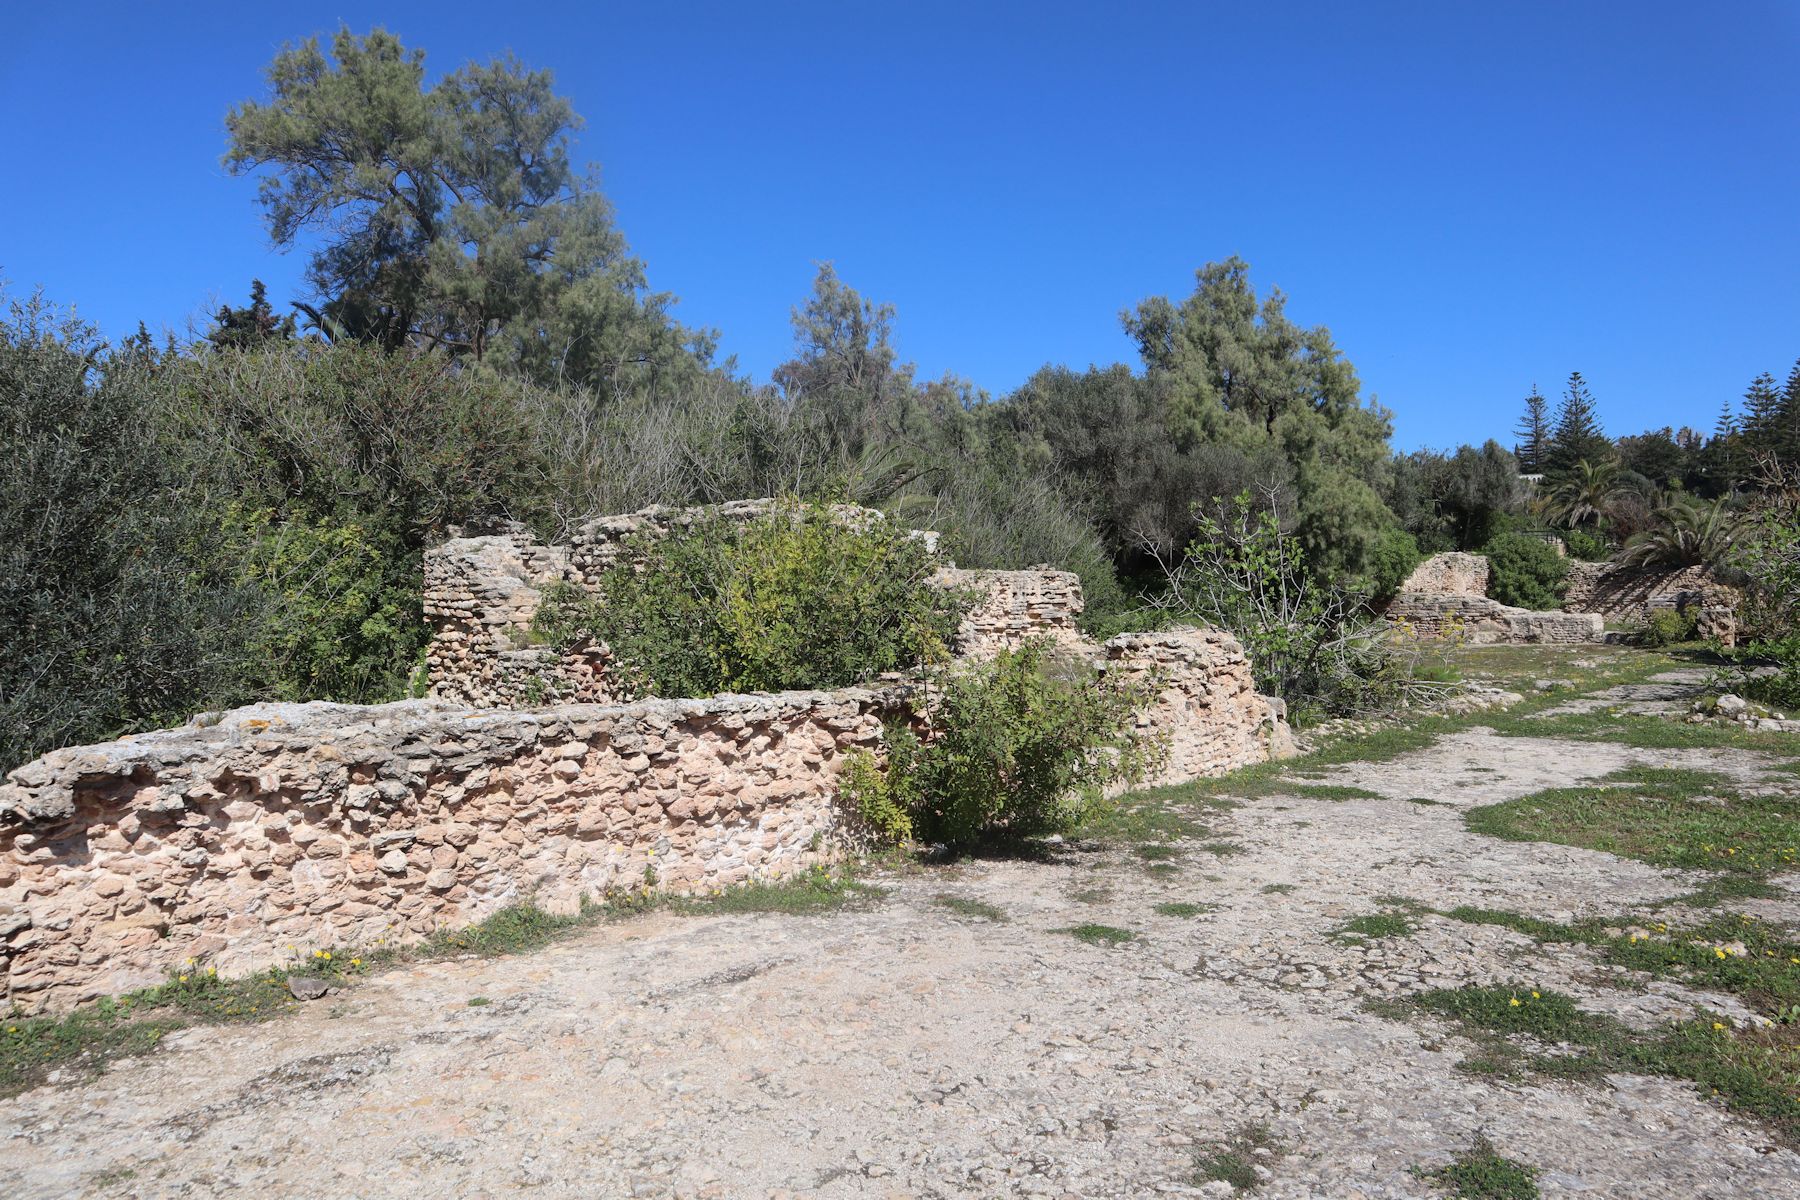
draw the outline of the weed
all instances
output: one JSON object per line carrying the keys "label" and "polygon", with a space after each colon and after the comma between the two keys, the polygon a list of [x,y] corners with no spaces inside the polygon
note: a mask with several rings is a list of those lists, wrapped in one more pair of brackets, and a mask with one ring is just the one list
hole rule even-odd
{"label": "weed", "polygon": [[1352,918],[1332,934],[1334,939],[1347,944],[1359,944],[1367,940],[1411,935],[1417,929],[1416,924],[1404,914],[1393,912],[1383,912]]}
{"label": "weed", "polygon": [[1159,915],[1178,918],[1189,918],[1219,910],[1220,905],[1184,902],[1170,902],[1157,905],[1154,910]]}
{"label": "weed", "polygon": [[1109,901],[1113,894],[1111,888],[1101,886],[1076,889],[1070,892],[1070,897],[1077,902],[1087,904],[1099,904]]}
{"label": "weed", "polygon": [[1227,857],[1244,852],[1244,847],[1237,843],[1222,841],[1201,843],[1196,849],[1220,857]]}
{"label": "weed", "polygon": [[1470,1148],[1457,1154],[1449,1165],[1435,1170],[1420,1170],[1416,1173],[1449,1189],[1451,1195],[1466,1200],[1536,1200],[1540,1196],[1535,1169],[1499,1155],[1485,1134],[1478,1134]]}
{"label": "weed", "polygon": [[1795,822],[1793,800],[1769,795],[1742,795],[1729,788],[1729,779],[1708,772],[1634,768],[1609,775],[1594,786],[1553,789],[1515,800],[1473,808],[1464,817],[1474,832],[1514,841],[1545,841],[1595,849],[1664,866],[1709,869],[1755,875],[1793,867],[1800,859],[1800,825]]}
{"label": "weed", "polygon": [[1299,785],[1284,789],[1284,794],[1299,797],[1331,801],[1344,801],[1362,799],[1380,800],[1384,798],[1380,794],[1360,787],[1341,785]]}
{"label": "weed", "polygon": [[1115,946],[1136,940],[1140,937],[1135,931],[1099,924],[1088,923],[1061,930],[1086,943],[1097,945]]}
{"label": "weed", "polygon": [[1154,877],[1165,879],[1170,879],[1180,875],[1181,871],[1180,867],[1172,863],[1148,863],[1144,869],[1146,873]]}
{"label": "weed", "polygon": [[1433,799],[1424,797],[1409,797],[1405,799],[1406,803],[1422,806],[1442,806],[1444,802]]}
{"label": "weed", "polygon": [[1148,862],[1168,861],[1180,858],[1182,853],[1173,846],[1152,843],[1138,846],[1133,852],[1135,856]]}
{"label": "weed", "polygon": [[482,996],[476,996],[470,998],[467,1002],[468,1007],[483,1007],[493,1004],[490,998]]}
{"label": "weed", "polygon": [[1264,894],[1275,894],[1286,895],[1291,894],[1297,890],[1297,885],[1286,883],[1273,883],[1263,886],[1259,891]]}
{"label": "weed", "polygon": [[934,898],[934,903],[959,915],[992,922],[1005,922],[1009,920],[1008,914],[1001,908],[979,900],[946,894],[940,894]]}
{"label": "weed", "polygon": [[1216,1151],[1195,1158],[1194,1182],[1198,1184],[1216,1181],[1228,1182],[1234,1190],[1254,1190],[1262,1182],[1256,1171],[1258,1149],[1268,1152],[1264,1157],[1274,1158],[1277,1145],[1265,1125],[1251,1124],[1237,1129]]}

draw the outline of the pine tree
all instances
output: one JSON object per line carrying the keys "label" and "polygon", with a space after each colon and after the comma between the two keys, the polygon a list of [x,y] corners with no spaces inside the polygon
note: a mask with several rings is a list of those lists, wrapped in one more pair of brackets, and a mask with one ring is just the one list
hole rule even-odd
{"label": "pine tree", "polygon": [[1722,402],[1721,411],[1711,438],[1707,443],[1702,454],[1703,472],[1712,493],[1716,496],[1727,495],[1735,491],[1742,478],[1742,469],[1740,443],[1741,437],[1737,419],[1730,400]]}
{"label": "pine tree", "polygon": [[1579,463],[1586,462],[1595,467],[1614,458],[1614,447],[1602,430],[1597,413],[1597,407],[1580,372],[1572,372],[1557,412],[1543,463],[1545,474],[1561,479],[1573,476]]}
{"label": "pine tree", "polygon": [[1742,440],[1751,455],[1774,454],[1779,450],[1782,396],[1772,375],[1764,371],[1752,381],[1744,396],[1744,417],[1742,423]]}
{"label": "pine tree", "polygon": [[1525,403],[1525,411],[1515,432],[1518,441],[1514,449],[1521,474],[1536,474],[1543,471],[1545,454],[1549,437],[1548,404],[1534,383]]}
{"label": "pine tree", "polygon": [[1797,361],[1789,373],[1776,410],[1774,452],[1781,461],[1788,464],[1800,463],[1800,360]]}

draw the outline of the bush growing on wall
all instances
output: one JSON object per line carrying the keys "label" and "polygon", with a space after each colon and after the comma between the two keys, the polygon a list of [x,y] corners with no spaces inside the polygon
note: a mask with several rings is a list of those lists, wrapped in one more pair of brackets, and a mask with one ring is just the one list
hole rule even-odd
{"label": "bush growing on wall", "polygon": [[765,517],[744,523],[700,522],[691,531],[633,544],[624,562],[605,573],[592,597],[569,586],[548,594],[534,625],[541,636],[562,647],[605,644],[625,676],[620,680],[642,693],[666,697],[703,696],[726,692],[840,687],[942,656],[969,601],[928,583],[937,566],[922,542],[884,521],[853,527],[823,508],[788,501]]}
{"label": "bush growing on wall", "polygon": [[1540,611],[1558,608],[1566,585],[1567,563],[1547,541],[1524,534],[1508,533],[1492,539],[1483,550],[1492,570],[1489,594],[1501,603],[1521,608]]}
{"label": "bush growing on wall", "polygon": [[1074,829],[1092,812],[1108,782],[1138,779],[1160,748],[1131,738],[1135,712],[1148,698],[1144,689],[1113,681],[1087,665],[1053,659],[1047,642],[1034,640],[987,663],[947,675],[927,703],[928,731],[922,740],[908,730],[892,730],[885,791],[890,803],[909,813],[911,827],[921,839],[959,848],[1038,837]]}

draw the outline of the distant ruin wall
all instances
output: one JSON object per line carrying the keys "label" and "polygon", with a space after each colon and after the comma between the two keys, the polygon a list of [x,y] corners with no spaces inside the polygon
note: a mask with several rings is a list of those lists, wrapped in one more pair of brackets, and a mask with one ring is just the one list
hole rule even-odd
{"label": "distant ruin wall", "polygon": [[1597,615],[1562,612],[1539,612],[1511,607],[1485,596],[1402,593],[1387,605],[1386,618],[1413,636],[1425,638],[1458,638],[1471,644],[1582,644],[1603,642],[1605,635],[1604,620]]}
{"label": "distant ruin wall", "polygon": [[582,897],[645,884],[686,893],[790,873],[838,853],[837,775],[846,750],[877,747],[890,696],[853,690],[564,708],[528,713],[478,711],[421,700],[379,706],[265,705],[236,710],[209,726],[195,725],[54,753],[12,772],[0,786],[0,1004],[36,1013],[155,983],[190,956],[233,974],[292,959],[287,949],[417,941],[441,926],[464,926],[529,895],[551,909],[572,910]]}
{"label": "distant ruin wall", "polygon": [[1563,607],[1566,611],[1595,613],[1610,621],[1633,624],[1645,623],[1656,609],[1735,608],[1742,594],[1717,580],[1708,568],[1699,565],[1677,568],[1633,568],[1610,563],[1570,561]]}
{"label": "distant ruin wall", "polygon": [[[434,632],[426,657],[431,696],[479,707],[528,708],[560,703],[612,703],[627,699],[607,687],[605,649],[567,656],[533,641],[530,626],[547,588],[559,581],[593,589],[607,570],[624,560],[635,538],[655,540],[711,520],[748,521],[772,512],[778,502],[764,498],[701,508],[650,508],[637,513],[592,519],[578,528],[567,545],[545,546],[520,527],[490,536],[453,539],[425,553],[423,611]],[[1068,648],[1084,644],[1076,623],[1084,605],[1078,576],[1046,567],[1015,571],[944,569],[934,577],[934,584],[971,590],[978,598],[958,630],[955,654],[986,658],[1031,636],[1045,636]],[[854,524],[883,521],[878,511],[840,504],[831,510],[839,520]],[[935,553],[936,533],[913,531]]]}
{"label": "distant ruin wall", "polygon": [[1016,648],[1028,637],[1047,637],[1059,645],[1075,649],[1087,644],[1076,623],[1085,605],[1078,575],[1070,572],[1040,567],[1015,571],[942,568],[932,580],[938,586],[972,592],[977,598],[956,632],[955,653],[974,658],[989,658],[1002,650]]}
{"label": "distant ruin wall", "polygon": [[1491,582],[1492,568],[1484,555],[1458,552],[1434,554],[1419,564],[1400,587],[1400,593],[1485,597]]}
{"label": "distant ruin wall", "polygon": [[1216,775],[1292,752],[1284,712],[1279,702],[1257,694],[1248,657],[1235,637],[1219,629],[1198,628],[1152,633],[1119,635],[1104,644],[1107,672],[1128,680],[1154,678],[1160,687],[1151,704],[1138,715],[1138,735],[1163,738],[1165,755],[1160,769],[1145,785],[1174,784]]}

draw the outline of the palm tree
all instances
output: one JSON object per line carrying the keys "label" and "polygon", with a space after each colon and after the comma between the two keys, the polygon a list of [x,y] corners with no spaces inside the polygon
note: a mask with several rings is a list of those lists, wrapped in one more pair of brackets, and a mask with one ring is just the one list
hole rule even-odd
{"label": "palm tree", "polygon": [[1619,491],[1617,465],[1607,460],[1596,464],[1584,459],[1575,464],[1575,473],[1559,481],[1552,489],[1550,495],[1550,507],[1556,521],[1571,529],[1585,524],[1598,524],[1607,514]]}
{"label": "palm tree", "polygon": [[1743,526],[1743,515],[1733,510],[1723,497],[1706,504],[1685,496],[1679,496],[1665,503],[1658,511],[1656,526],[1633,537],[1619,560],[1627,565],[1676,567],[1700,565],[1717,568],[1731,550]]}

